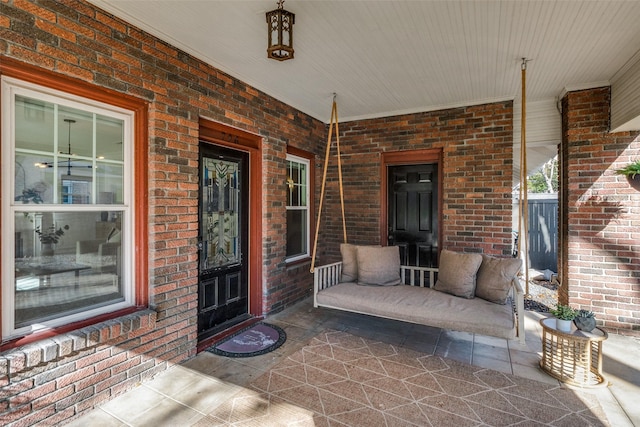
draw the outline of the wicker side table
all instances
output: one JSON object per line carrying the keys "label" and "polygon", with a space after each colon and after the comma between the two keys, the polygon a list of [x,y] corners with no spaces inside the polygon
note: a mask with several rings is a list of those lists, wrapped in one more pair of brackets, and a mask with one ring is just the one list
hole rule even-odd
{"label": "wicker side table", "polygon": [[542,327],[542,358],[540,362],[540,367],[551,376],[569,385],[587,388],[602,386],[607,384],[602,371],[602,343],[608,336],[607,332],[597,327],[591,332],[580,331],[572,325],[572,332],[566,332],[560,331],[555,328],[555,318],[547,318],[539,321]]}

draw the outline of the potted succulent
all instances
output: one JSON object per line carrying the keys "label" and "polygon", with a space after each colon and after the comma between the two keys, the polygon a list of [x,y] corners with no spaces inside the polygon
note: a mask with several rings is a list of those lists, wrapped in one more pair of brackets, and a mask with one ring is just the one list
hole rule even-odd
{"label": "potted succulent", "polygon": [[616,174],[627,176],[626,177],[629,183],[633,188],[640,191],[640,159],[631,163],[620,169],[616,170]]}
{"label": "potted succulent", "polygon": [[568,305],[557,304],[556,309],[549,310],[556,318],[556,329],[563,332],[570,332],[572,323],[576,316],[576,310]]}
{"label": "potted succulent", "polygon": [[576,316],[574,319],[574,323],[578,329],[587,332],[591,332],[595,328],[596,324],[595,316],[593,312],[585,309],[581,309],[576,312]]}

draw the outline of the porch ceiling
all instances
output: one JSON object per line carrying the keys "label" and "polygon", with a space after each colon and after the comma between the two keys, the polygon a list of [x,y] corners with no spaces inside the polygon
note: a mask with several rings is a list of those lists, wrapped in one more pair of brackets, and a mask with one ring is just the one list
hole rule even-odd
{"label": "porch ceiling", "polygon": [[[559,132],[536,139],[535,128],[547,129],[551,120],[559,121],[559,114],[553,115],[557,99],[564,91],[607,85],[624,66],[636,58],[640,44],[640,1],[499,1],[495,0],[405,1],[336,1],[286,0],[285,9],[295,13],[294,39],[295,59],[279,63],[266,57],[266,12],[276,8],[276,0],[183,1],[179,0],[88,0],[94,4],[272,96],[324,122],[329,120],[332,96],[336,92],[341,121],[378,117],[505,100],[520,103],[522,57],[530,59],[527,69],[527,102],[547,104],[547,109],[539,116],[527,114],[527,140],[552,152],[559,141]],[[530,126],[534,134],[529,138]]]}

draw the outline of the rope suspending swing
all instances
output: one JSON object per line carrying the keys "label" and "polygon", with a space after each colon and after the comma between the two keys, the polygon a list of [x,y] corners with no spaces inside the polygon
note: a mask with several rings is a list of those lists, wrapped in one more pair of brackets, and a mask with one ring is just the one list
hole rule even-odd
{"label": "rope suspending swing", "polygon": [[519,206],[518,227],[518,239],[519,243],[523,249],[519,253],[523,254],[524,262],[525,290],[525,298],[529,298],[529,225],[528,202],[527,168],[526,145],[526,67],[529,60],[522,58],[521,74],[522,86],[521,128],[520,166]]}
{"label": "rope suspending swing", "polygon": [[322,183],[320,199],[313,248],[310,271],[313,273],[315,265],[317,245],[322,210],[324,199],[327,173],[332,141],[333,129],[335,124],[336,145],[337,149],[338,176],[342,217],[343,233],[343,237],[344,243],[347,243],[346,222],[345,217],[344,198],[341,161],[339,138],[338,115],[336,99],[336,95],[334,92],[333,97],[332,108],[326,150]]}

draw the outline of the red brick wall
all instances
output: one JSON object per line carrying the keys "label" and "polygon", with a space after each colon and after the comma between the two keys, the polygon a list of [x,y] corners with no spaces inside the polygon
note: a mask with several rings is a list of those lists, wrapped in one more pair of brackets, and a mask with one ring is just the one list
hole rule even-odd
{"label": "red brick wall", "polygon": [[[263,136],[263,265],[251,266],[263,270],[263,309],[265,313],[281,309],[309,294],[311,283],[308,267],[288,270],[285,263],[285,161],[287,144],[316,153],[325,138],[325,125],[130,25],[107,14],[85,2],[72,0],[41,2],[17,0],[0,3],[0,54],[42,68],[138,97],[149,104],[149,295],[158,317],[152,327],[112,337],[107,334],[105,342],[66,356],[58,356],[33,368],[25,369],[23,348],[0,353],[0,372],[11,372],[7,376],[0,375],[0,424],[29,425],[41,420],[49,424],[55,424],[110,398],[175,363],[194,355],[196,350],[197,262],[198,119],[204,117]],[[75,370],[82,371],[83,379],[74,377]]]}
{"label": "red brick wall", "polygon": [[[380,214],[384,206],[380,206],[380,180],[381,152],[389,152],[438,148],[443,149],[443,219],[441,223],[444,238],[439,247],[458,251],[479,252],[503,256],[511,255],[513,148],[513,117],[511,101],[446,110],[350,122],[340,124],[340,140],[343,168],[343,180],[348,242],[362,244],[387,244],[380,241]],[[338,182],[336,152],[334,147],[328,172],[327,192],[321,230],[323,249],[319,254],[327,259],[337,259],[343,235]]]}
{"label": "red brick wall", "polygon": [[610,87],[568,93],[563,100],[563,183],[566,187],[562,204],[566,219],[561,226],[562,247],[566,254],[565,272],[559,297],[562,302],[594,311],[599,325],[604,326],[609,332],[640,336],[640,192],[631,188],[624,177],[615,174],[615,170],[640,157],[640,132],[609,133]]}

